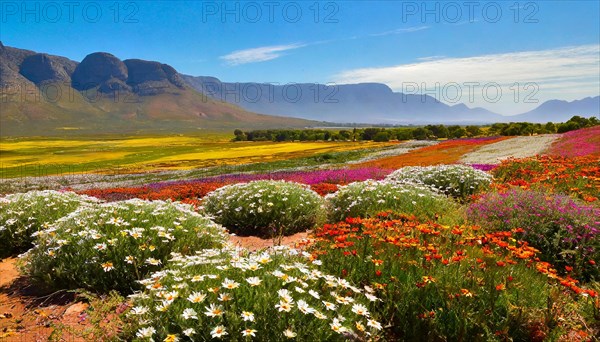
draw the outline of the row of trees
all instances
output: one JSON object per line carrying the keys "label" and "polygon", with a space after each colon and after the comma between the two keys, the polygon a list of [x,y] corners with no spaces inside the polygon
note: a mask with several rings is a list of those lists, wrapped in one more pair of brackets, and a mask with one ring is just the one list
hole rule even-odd
{"label": "row of trees", "polygon": [[552,122],[549,122],[545,124],[535,124],[526,122],[508,123],[495,123],[488,129],[487,134],[490,135],[502,135],[506,136],[529,135],[537,134],[560,133],[564,133],[570,131],[593,126],[600,125],[600,121],[596,117],[586,118],[578,116],[574,116],[566,122],[556,124]]}
{"label": "row of trees", "polygon": [[502,123],[495,123],[486,130],[483,126],[470,125],[466,126],[452,125],[447,126],[442,124],[417,127],[381,128],[373,127],[336,130],[316,129],[278,129],[243,131],[237,128],[234,132],[235,137],[232,141],[276,141],[280,142],[287,141],[370,141],[383,142],[393,140],[410,140],[453,139],[467,137],[474,137],[486,135],[491,136],[499,135],[508,136],[528,135],[554,133],[562,133],[582,128],[600,125],[600,121],[596,117],[588,118],[575,116],[566,122],[557,124],[550,122],[545,124],[524,122]]}

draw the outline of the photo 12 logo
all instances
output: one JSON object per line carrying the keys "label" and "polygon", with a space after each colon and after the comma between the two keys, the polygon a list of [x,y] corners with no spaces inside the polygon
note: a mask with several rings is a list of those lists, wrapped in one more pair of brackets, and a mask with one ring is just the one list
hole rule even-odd
{"label": "photo 12 logo", "polygon": [[283,103],[319,103],[332,104],[340,102],[337,97],[339,89],[337,85],[332,83],[327,84],[311,83],[289,83],[285,84],[275,83],[232,83],[206,82],[201,85],[200,92],[204,96],[204,100],[215,99],[235,104],[246,103],[272,103],[276,102]]}
{"label": "photo 12 logo", "polygon": [[36,1],[0,1],[0,23],[14,22],[27,23],[55,23],[62,22],[73,23],[77,22],[94,23],[106,22],[123,23],[130,24],[139,22],[138,14],[140,9],[136,2],[116,2],[102,1],[98,2],[78,1],[60,1],[56,2]]}
{"label": "photo 12 logo", "polygon": [[118,103],[142,103],[141,96],[160,94],[173,91],[175,92],[181,90],[180,88],[163,84],[161,85],[121,85],[115,84],[107,86],[106,84],[92,83],[81,84],[65,82],[63,83],[58,82],[44,83],[39,84],[19,83],[12,83],[4,84],[0,89],[0,103],[23,103],[46,102],[53,103],[66,102],[71,103],[82,101],[90,103],[97,103],[102,101]]}
{"label": "photo 12 logo", "polygon": [[530,24],[539,22],[537,15],[539,11],[539,4],[536,2],[491,2],[469,1],[458,2],[452,1],[423,1],[419,2],[413,1],[403,1],[401,5],[401,17],[403,23],[418,21],[422,23],[442,23],[455,24],[468,22],[471,23],[482,21],[488,23],[496,23],[506,17],[516,23],[521,23]]}
{"label": "photo 12 logo", "polygon": [[441,102],[452,103],[467,103],[472,104],[481,102],[490,103],[497,103],[503,100],[509,101],[506,97],[510,96],[511,100],[515,103],[539,103],[537,96],[541,87],[535,82],[515,82],[511,84],[502,85],[496,82],[461,82],[436,83],[432,84],[412,82],[402,82],[401,87],[402,99],[404,103],[408,102],[410,97],[420,96],[420,102],[426,103],[429,97]]}
{"label": "photo 12 logo", "polygon": [[314,2],[272,1],[256,2],[234,1],[222,1],[218,2],[210,1],[203,1],[201,5],[202,12],[201,19],[202,23],[216,22],[225,23],[253,23],[264,22],[273,23],[278,22],[297,23],[303,20],[310,20],[316,23],[324,23],[329,24],[338,22],[339,5],[335,2]]}

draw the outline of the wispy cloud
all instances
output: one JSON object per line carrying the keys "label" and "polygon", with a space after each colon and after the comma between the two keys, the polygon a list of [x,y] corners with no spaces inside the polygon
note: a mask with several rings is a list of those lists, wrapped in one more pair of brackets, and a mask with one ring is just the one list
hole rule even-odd
{"label": "wispy cloud", "polygon": [[[600,82],[598,76],[600,72],[600,45],[583,45],[544,50],[506,53],[460,58],[445,58],[429,60],[420,60],[414,63],[384,67],[355,69],[346,71],[334,76],[334,82],[341,83],[379,82],[389,85],[394,91],[404,91],[408,83],[417,84],[420,91],[430,92],[434,89],[438,89],[450,84],[460,84],[463,96],[460,102],[492,109],[501,112],[517,113],[521,110],[530,109],[540,104],[525,101],[525,96],[531,94],[534,90],[522,89],[525,84],[532,82],[539,88],[533,99],[537,99],[541,102],[553,98],[566,99],[564,94],[570,94],[571,99],[600,94]],[[491,102],[482,95],[482,87],[493,82],[500,84],[503,96],[496,102]],[[479,88],[474,88],[474,99],[470,102],[467,93],[468,89],[464,85],[469,82],[476,82],[480,84]],[[515,98],[515,82],[521,88],[517,98]]]}
{"label": "wispy cloud", "polygon": [[379,36],[395,35],[396,34],[408,33],[420,31],[425,30],[431,28],[428,26],[416,26],[414,27],[400,28],[383,32],[370,34],[368,36],[372,37]]}
{"label": "wispy cloud", "polygon": [[228,64],[233,66],[251,63],[263,62],[275,59],[285,55],[284,52],[308,46],[316,45],[327,44],[339,41],[344,41],[371,37],[392,35],[406,33],[421,31],[429,28],[429,26],[418,26],[414,27],[401,28],[388,31],[340,39],[334,39],[317,41],[309,43],[298,43],[279,45],[267,46],[247,49],[234,51],[226,55],[218,57]]}
{"label": "wispy cloud", "polygon": [[275,59],[284,55],[286,50],[287,51],[300,48],[306,46],[306,44],[295,43],[293,44],[281,45],[267,46],[247,49],[234,51],[226,55],[219,57],[230,65],[237,65],[261,62]]}

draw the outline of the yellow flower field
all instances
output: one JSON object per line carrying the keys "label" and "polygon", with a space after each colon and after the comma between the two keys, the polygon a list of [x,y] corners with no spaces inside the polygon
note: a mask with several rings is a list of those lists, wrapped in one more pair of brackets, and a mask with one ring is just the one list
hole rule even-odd
{"label": "yellow flower field", "polygon": [[201,136],[172,136],[105,138],[89,138],[83,137],[63,139],[59,138],[1,140],[0,145],[0,168],[5,178],[29,174],[31,170],[40,168],[47,169],[44,175],[59,174],[65,172],[105,172],[117,167],[139,171],[185,169],[227,165],[234,165],[282,160],[309,156],[321,153],[349,151],[361,149],[389,146],[391,143],[354,142],[230,142],[231,135],[224,133],[212,133]]}

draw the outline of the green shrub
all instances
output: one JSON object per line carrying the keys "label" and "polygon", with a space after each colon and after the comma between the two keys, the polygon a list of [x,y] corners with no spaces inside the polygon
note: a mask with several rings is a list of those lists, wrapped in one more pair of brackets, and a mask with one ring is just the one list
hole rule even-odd
{"label": "green shrub", "polygon": [[414,183],[423,184],[431,187],[448,195],[463,201],[467,199],[472,195],[482,191],[488,188],[492,180],[492,176],[487,173],[465,165],[435,165],[437,166],[419,167],[404,167],[390,174],[386,179],[398,183]]}
{"label": "green shrub", "polygon": [[265,341],[280,341],[295,337],[296,341],[339,341],[376,339],[382,330],[375,310],[377,298],[343,279],[325,274],[319,270],[320,262],[312,262],[311,254],[299,255],[295,250],[279,247],[268,252],[250,253],[237,250],[214,250],[191,256],[175,256],[166,269],[143,281],[146,289],[143,293],[132,295],[134,307],[127,314],[139,324],[135,336],[124,336],[124,339],[166,341],[182,340],[207,341],[216,338],[234,341],[250,340]]}
{"label": "green shrub", "polygon": [[60,218],[76,210],[77,208],[98,202],[95,198],[85,196],[81,196],[71,192],[43,191],[33,191],[25,193],[12,194],[0,199],[0,258],[11,256],[27,251],[32,245],[33,239],[32,235],[41,230],[46,228]]}
{"label": "green shrub", "polygon": [[39,234],[36,240],[36,246],[24,255],[24,271],[37,283],[54,288],[86,288],[104,292],[115,289],[125,294],[139,287],[137,281],[162,268],[172,252],[191,254],[200,249],[220,247],[225,240],[224,229],[206,218],[193,211],[190,206],[176,203],[158,201],[152,202],[136,199],[82,208],[61,219]]}
{"label": "green shrub", "polygon": [[209,194],[204,198],[203,207],[207,213],[213,216],[215,221],[223,225],[235,234],[268,237],[283,235],[288,235],[311,229],[321,222],[325,215],[322,198],[307,186],[291,182],[266,180],[225,186]]}
{"label": "green shrub", "polygon": [[422,220],[433,220],[441,217],[441,222],[454,223],[458,218],[460,210],[454,202],[443,195],[437,194],[427,187],[413,184],[397,184],[392,182],[367,180],[363,182],[357,182],[341,187],[339,191],[326,197],[329,203],[329,221],[334,222],[341,221],[348,217],[369,217],[383,211],[392,211],[405,214],[413,215]]}

